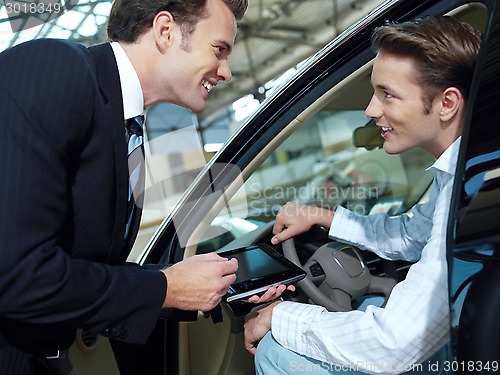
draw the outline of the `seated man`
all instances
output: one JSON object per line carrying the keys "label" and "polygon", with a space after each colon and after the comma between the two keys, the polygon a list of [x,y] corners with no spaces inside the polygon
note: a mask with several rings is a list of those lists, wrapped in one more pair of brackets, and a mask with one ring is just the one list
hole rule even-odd
{"label": "seated man", "polygon": [[271,243],[276,244],[307,230],[315,224],[330,228],[329,237],[376,253],[385,259],[402,259],[413,262],[405,280],[396,285],[385,307],[369,306],[365,311],[329,312],[321,306],[277,301],[259,311],[245,323],[245,343],[247,350],[254,354],[258,374],[279,374],[308,370],[326,373],[341,373],[344,368],[349,373],[401,373],[413,368],[431,372],[436,362],[424,362],[437,355],[449,339],[449,312],[446,251],[446,226],[467,97],[481,40],[481,33],[465,23],[451,17],[427,17],[399,24],[390,24],[376,29],[372,37],[372,44],[376,52],[371,79],[374,93],[364,114],[377,122],[384,140],[384,150],[390,154],[397,154],[418,146],[434,156],[437,161],[428,169],[435,174],[428,203],[414,206],[411,215],[392,217],[384,214],[359,216],[339,206],[333,211],[289,202],[279,210]]}

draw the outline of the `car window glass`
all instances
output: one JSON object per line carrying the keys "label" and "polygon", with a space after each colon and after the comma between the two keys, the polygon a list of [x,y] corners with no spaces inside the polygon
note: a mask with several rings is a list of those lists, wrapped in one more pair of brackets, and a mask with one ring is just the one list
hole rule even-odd
{"label": "car window glass", "polygon": [[[229,202],[230,209],[223,210],[213,222],[198,248],[199,253],[216,250],[242,235],[264,224],[274,220],[278,209],[288,201],[310,204],[332,209],[338,204],[363,216],[381,212],[395,214],[406,211],[419,200],[425,199],[424,195],[432,180],[432,173],[425,171],[435,160],[423,150],[417,149],[397,155],[389,155],[381,147],[380,131],[363,115],[367,100],[356,101],[350,94],[352,90],[344,90],[344,95],[337,96],[292,133],[251,175],[237,194]],[[368,73],[366,78],[353,84],[356,91],[368,92],[367,97],[371,95],[371,87]]]}
{"label": "car window glass", "polygon": [[[381,147],[381,139],[379,129],[364,116],[364,110],[373,92],[370,82],[370,71],[366,71],[363,77],[354,79],[344,87],[312,115],[269,155],[261,165],[246,180],[243,186],[216,218],[199,244],[197,252],[201,253],[218,249],[249,232],[266,223],[273,221],[279,208],[289,200],[334,209],[336,205],[341,205],[360,215],[370,215],[378,213],[400,214],[408,211],[414,204],[426,201],[433,174],[425,170],[435,161],[433,157],[421,149],[413,149],[397,155],[388,155]],[[471,3],[450,12],[484,31],[486,10],[483,4]]]}

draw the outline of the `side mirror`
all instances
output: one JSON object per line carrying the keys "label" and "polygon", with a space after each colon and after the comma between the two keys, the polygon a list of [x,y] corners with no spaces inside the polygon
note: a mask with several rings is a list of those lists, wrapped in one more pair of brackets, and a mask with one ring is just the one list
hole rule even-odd
{"label": "side mirror", "polygon": [[355,147],[363,147],[369,150],[383,147],[384,139],[381,135],[381,131],[380,127],[376,126],[374,121],[372,118],[367,124],[354,130],[353,135],[352,142]]}

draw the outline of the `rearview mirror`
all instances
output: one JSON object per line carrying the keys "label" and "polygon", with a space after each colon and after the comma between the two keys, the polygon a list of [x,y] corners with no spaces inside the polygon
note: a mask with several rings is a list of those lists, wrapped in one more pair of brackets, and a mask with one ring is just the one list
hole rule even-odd
{"label": "rearview mirror", "polygon": [[363,147],[369,150],[383,147],[384,139],[381,135],[381,128],[375,125],[375,122],[372,118],[367,124],[354,130],[353,135],[352,142],[355,147]]}

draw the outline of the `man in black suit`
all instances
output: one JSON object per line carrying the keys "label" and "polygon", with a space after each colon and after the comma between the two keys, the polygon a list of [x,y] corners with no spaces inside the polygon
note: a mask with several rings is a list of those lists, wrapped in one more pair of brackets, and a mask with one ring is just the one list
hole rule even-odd
{"label": "man in black suit", "polygon": [[[76,327],[84,327],[111,338],[131,343],[145,343],[153,328],[162,308],[208,311],[218,304],[235,278],[238,263],[213,254],[197,255],[161,271],[123,265],[137,234],[141,211],[137,206],[127,234],[128,171],[125,120],[142,114],[145,107],[164,100],[186,107],[197,113],[203,111],[210,89],[220,81],[229,82],[231,74],[227,59],[234,43],[237,20],[242,18],[247,6],[247,0],[117,0],[111,11],[108,30],[112,42],[88,48],[63,40],[36,40],[14,47],[0,54],[0,156],[2,161],[0,191],[0,373],[5,374],[40,374],[39,360],[71,345]],[[281,294],[284,287],[268,291],[259,302]]]}

